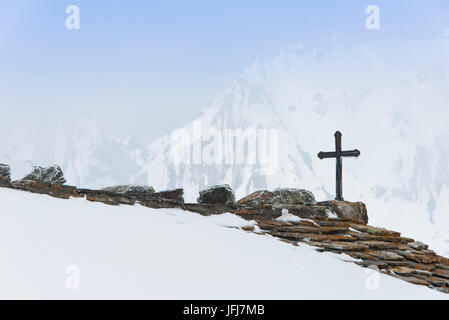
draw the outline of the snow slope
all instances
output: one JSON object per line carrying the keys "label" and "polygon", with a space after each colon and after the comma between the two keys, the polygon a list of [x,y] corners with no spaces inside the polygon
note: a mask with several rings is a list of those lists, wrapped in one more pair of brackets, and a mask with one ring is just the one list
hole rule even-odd
{"label": "snow slope", "polygon": [[[5,189],[0,189],[0,253],[3,262],[0,266],[0,298],[46,299],[50,298],[73,299],[113,298],[162,299],[310,299],[314,298],[361,299],[389,299],[394,298],[415,299],[448,298],[443,294],[425,287],[412,285],[388,276],[379,275],[379,288],[374,290],[369,284],[377,273],[340,260],[345,257],[317,252],[307,246],[295,247],[270,237],[252,234],[233,227],[248,225],[247,221],[231,214],[206,217],[178,210],[157,210],[136,206],[109,206],[80,199],[63,200],[40,195]],[[74,274],[68,266],[75,266],[79,272],[79,290],[66,289],[66,279]]]}

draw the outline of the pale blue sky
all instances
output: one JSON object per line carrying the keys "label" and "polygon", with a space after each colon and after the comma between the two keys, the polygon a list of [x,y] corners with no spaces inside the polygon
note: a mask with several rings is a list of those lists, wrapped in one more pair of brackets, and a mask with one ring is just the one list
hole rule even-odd
{"label": "pale blue sky", "polygon": [[[281,49],[299,41],[321,39],[334,32],[343,34],[353,41],[376,41],[383,38],[433,38],[441,34],[449,25],[449,1],[363,1],[359,0],[307,1],[246,1],[242,0],[176,1],[120,0],[110,1],[90,0],[68,1],[44,0],[1,0],[0,9],[0,109],[12,117],[26,113],[64,119],[95,111],[108,131],[116,131],[119,136],[142,134],[139,128],[146,127],[144,138],[149,140],[166,133],[199,115],[201,109],[228,87],[244,67],[256,60],[270,59]],[[70,31],[65,28],[65,7],[70,4],[78,5],[81,13],[81,30]],[[381,30],[368,31],[364,25],[366,17],[365,8],[371,4],[379,5],[381,17]]]}

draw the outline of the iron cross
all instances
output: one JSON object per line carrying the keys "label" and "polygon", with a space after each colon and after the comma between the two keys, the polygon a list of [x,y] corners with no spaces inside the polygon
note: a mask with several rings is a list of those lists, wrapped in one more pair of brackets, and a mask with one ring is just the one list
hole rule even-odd
{"label": "iron cross", "polygon": [[342,134],[338,131],[334,133],[335,139],[335,152],[322,152],[322,151],[317,154],[320,159],[329,158],[336,158],[336,200],[343,200],[342,187],[342,157],[357,157],[360,155],[360,151],[356,149],[347,151],[341,151],[341,138]]}

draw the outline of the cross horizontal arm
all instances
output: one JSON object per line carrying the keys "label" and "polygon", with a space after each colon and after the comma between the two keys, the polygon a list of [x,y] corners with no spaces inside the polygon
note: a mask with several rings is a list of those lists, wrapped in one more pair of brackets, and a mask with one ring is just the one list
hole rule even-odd
{"label": "cross horizontal arm", "polygon": [[341,156],[346,157],[358,157],[360,155],[360,151],[356,149],[353,150],[346,151],[342,151],[341,153]]}
{"label": "cross horizontal arm", "polygon": [[318,156],[320,159],[329,158],[336,158],[337,156],[336,152],[320,152],[319,151]]}

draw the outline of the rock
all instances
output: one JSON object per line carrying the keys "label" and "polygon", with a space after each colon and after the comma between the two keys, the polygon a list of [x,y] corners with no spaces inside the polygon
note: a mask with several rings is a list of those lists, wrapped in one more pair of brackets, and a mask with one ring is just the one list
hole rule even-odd
{"label": "rock", "polygon": [[73,195],[77,194],[77,190],[76,187],[57,184],[53,184],[45,182],[38,182],[31,180],[20,180],[18,181],[14,181],[11,185],[14,189],[26,191],[33,193],[50,195],[50,196],[63,199],[69,199]]}
{"label": "rock", "polygon": [[343,219],[352,220],[359,223],[364,224],[368,224],[368,218],[366,206],[361,202],[353,202],[337,200],[318,202],[317,205],[326,207],[333,212],[340,218]]}
{"label": "rock", "polygon": [[410,266],[410,262],[406,260],[383,260],[383,262],[387,263],[389,267],[408,267]]}
{"label": "rock", "polygon": [[372,235],[379,236],[400,237],[400,233],[399,232],[391,231],[386,229],[374,227],[366,225],[357,224],[351,223],[350,226],[354,229],[360,232],[364,232]]}
{"label": "rock", "polygon": [[9,166],[5,164],[0,164],[0,179],[5,181],[10,182],[10,175],[11,171]]}
{"label": "rock", "polygon": [[153,199],[154,189],[152,186],[136,185],[120,185],[116,186],[110,186],[101,190],[109,193],[126,197],[137,200],[144,201]]}
{"label": "rock", "polygon": [[303,226],[316,227],[320,227],[320,225],[316,223],[312,220],[303,219],[299,221],[290,221],[292,222],[294,226]]}
{"label": "rock", "polygon": [[371,249],[386,249],[397,248],[397,246],[396,244],[383,241],[360,241],[358,242],[366,245]]}
{"label": "rock", "polygon": [[418,250],[426,250],[428,247],[429,246],[419,241],[414,241],[416,242],[412,242],[408,244],[411,248]]}
{"label": "rock", "polygon": [[407,264],[410,268],[423,270],[430,271],[435,270],[437,267],[435,265],[431,264],[422,264],[409,261],[408,260]]}
{"label": "rock", "polygon": [[315,220],[316,224],[317,224],[320,226],[328,226],[345,227],[349,227],[348,223],[344,221],[328,220]]}
{"label": "rock", "polygon": [[230,205],[234,204],[235,200],[235,196],[233,191],[229,185],[225,184],[226,185],[219,185],[208,188],[200,191],[199,193],[200,195],[196,201],[200,204],[223,204]]}
{"label": "rock", "polygon": [[425,286],[429,284],[428,282],[422,279],[416,277],[410,276],[406,276],[398,275],[393,273],[392,276],[394,277],[413,284],[419,285],[423,285]]}
{"label": "rock", "polygon": [[310,205],[283,205],[278,207],[276,206],[269,208],[272,212],[279,212],[282,216],[282,210],[287,209],[290,214],[297,216],[304,219],[313,219],[317,220],[322,219],[322,220],[327,219],[326,208],[318,206]]}
{"label": "rock", "polygon": [[401,256],[392,252],[385,251],[381,251],[367,250],[366,253],[377,258],[381,260],[394,260],[392,261],[401,260],[405,259]]}
{"label": "rock", "polygon": [[[374,256],[368,254],[362,251],[352,251],[347,254],[356,259],[360,259],[372,261],[376,261]],[[387,266],[386,262],[385,265]],[[384,263],[383,261],[382,263]]]}
{"label": "rock", "polygon": [[334,240],[335,238],[335,241],[339,241],[341,239],[338,239],[336,235],[323,235],[319,233],[314,232],[314,230],[307,228],[309,227],[304,227],[304,229],[300,230],[295,230],[290,232],[278,231],[274,231],[277,229],[272,229],[270,233],[272,235],[281,238],[294,239],[298,240],[326,242],[330,242]]}
{"label": "rock", "polygon": [[117,199],[120,204],[133,205],[135,204],[135,200],[124,196],[119,196],[118,199]]}
{"label": "rock", "polygon": [[114,205],[116,206],[120,204],[120,203],[117,198],[118,197],[113,197],[106,195],[99,194],[97,195],[87,195],[85,199],[91,202],[101,202],[108,205]]}
{"label": "rock", "polygon": [[406,244],[409,242],[415,241],[413,239],[401,237],[383,236],[378,236],[359,232],[351,231],[350,230],[349,234],[354,237],[362,241],[383,241],[391,243],[400,244]]}
{"label": "rock", "polygon": [[265,190],[260,190],[252,193],[236,202],[237,205],[243,205],[248,207],[252,207],[259,208],[265,205],[272,205],[278,207],[288,206],[305,205],[312,205],[316,204],[315,198],[311,192],[304,189],[292,188],[278,188],[272,192]]}
{"label": "rock", "polygon": [[438,260],[437,263],[438,263],[440,268],[445,268],[449,269],[449,258],[444,257],[442,256],[438,256]]}
{"label": "rock", "polygon": [[[354,262],[357,264],[361,266],[371,268],[376,267],[379,269],[384,269],[388,267],[388,264],[384,262],[380,261],[366,259],[360,262]],[[356,258],[357,258],[358,254],[359,253],[354,253],[349,252],[347,254]]]}
{"label": "rock", "polygon": [[402,251],[396,251],[398,254],[406,258],[407,259],[417,263],[428,264],[437,262],[437,258],[434,256],[425,255],[421,254],[415,254],[410,252]]}
{"label": "rock", "polygon": [[315,205],[316,201],[313,194],[309,191],[304,189],[292,188],[280,188],[273,191],[274,196],[271,203],[275,206],[290,205]]}
{"label": "rock", "polygon": [[407,267],[397,267],[389,269],[393,272],[400,275],[423,275],[432,276],[432,273],[428,271],[419,269],[415,269]]}
{"label": "rock", "polygon": [[426,276],[422,277],[420,278],[422,278],[428,282],[433,288],[441,287],[442,291],[448,293],[449,282],[446,280],[441,278]]}
{"label": "rock", "polygon": [[346,242],[333,242],[329,243],[325,242],[307,242],[307,244],[314,246],[321,247],[326,249],[342,251],[355,251],[368,249],[368,247],[362,244]]}
{"label": "rock", "polygon": [[41,183],[48,183],[56,185],[60,185],[64,184],[67,180],[63,177],[63,173],[61,169],[58,165],[54,165],[49,167],[45,168],[37,166],[34,167],[32,171],[28,175],[21,179],[21,181],[33,181]]}
{"label": "rock", "polygon": [[449,271],[444,269],[437,269],[432,271],[432,275],[436,277],[441,278],[448,280],[449,280]]}
{"label": "rock", "polygon": [[258,208],[263,206],[264,205],[273,203],[272,202],[273,197],[274,199],[274,195],[272,192],[265,190],[258,190],[260,191],[256,191],[245,197],[236,202],[237,205],[245,205],[243,206]]}
{"label": "rock", "polygon": [[207,216],[214,214],[220,214],[225,213],[230,211],[229,207],[225,205],[217,205],[219,206],[214,205],[212,206],[195,203],[184,203],[186,204],[182,205],[182,209],[198,213],[202,215]]}
{"label": "rock", "polygon": [[438,263],[437,264],[436,262],[435,267],[442,269],[449,270],[449,266]]}
{"label": "rock", "polygon": [[[342,242],[340,241],[349,242],[354,241],[355,239],[351,237],[347,237],[346,235],[319,234],[307,233],[294,233],[272,232],[271,234],[275,236],[277,236],[281,238],[286,237],[293,236],[294,239],[307,241],[320,242]],[[288,236],[283,236],[286,235]]]}
{"label": "rock", "polygon": [[301,233],[324,234],[334,235],[337,234],[344,234],[348,232],[348,228],[344,227],[336,227],[330,226],[322,227],[310,222],[305,221],[301,221],[299,225],[298,223],[293,224],[293,223],[276,220],[277,224],[273,224],[272,221],[263,222],[259,222],[259,228],[267,230],[275,230],[280,232],[289,233]]}
{"label": "rock", "polygon": [[311,233],[322,234],[342,234],[347,233],[348,229],[344,227],[318,227],[312,226],[314,227],[306,226],[293,226],[291,227],[287,227],[279,228],[279,230],[289,232]]}
{"label": "rock", "polygon": [[155,193],[154,192],[154,196],[157,196],[165,199],[174,200],[184,203],[183,193],[183,189],[182,188],[178,188],[178,189],[162,191]]}
{"label": "rock", "polygon": [[260,220],[256,220],[256,221],[261,228],[272,226],[279,227],[289,226],[293,226],[294,225],[293,223],[289,221],[271,220],[265,220],[267,221]]}

